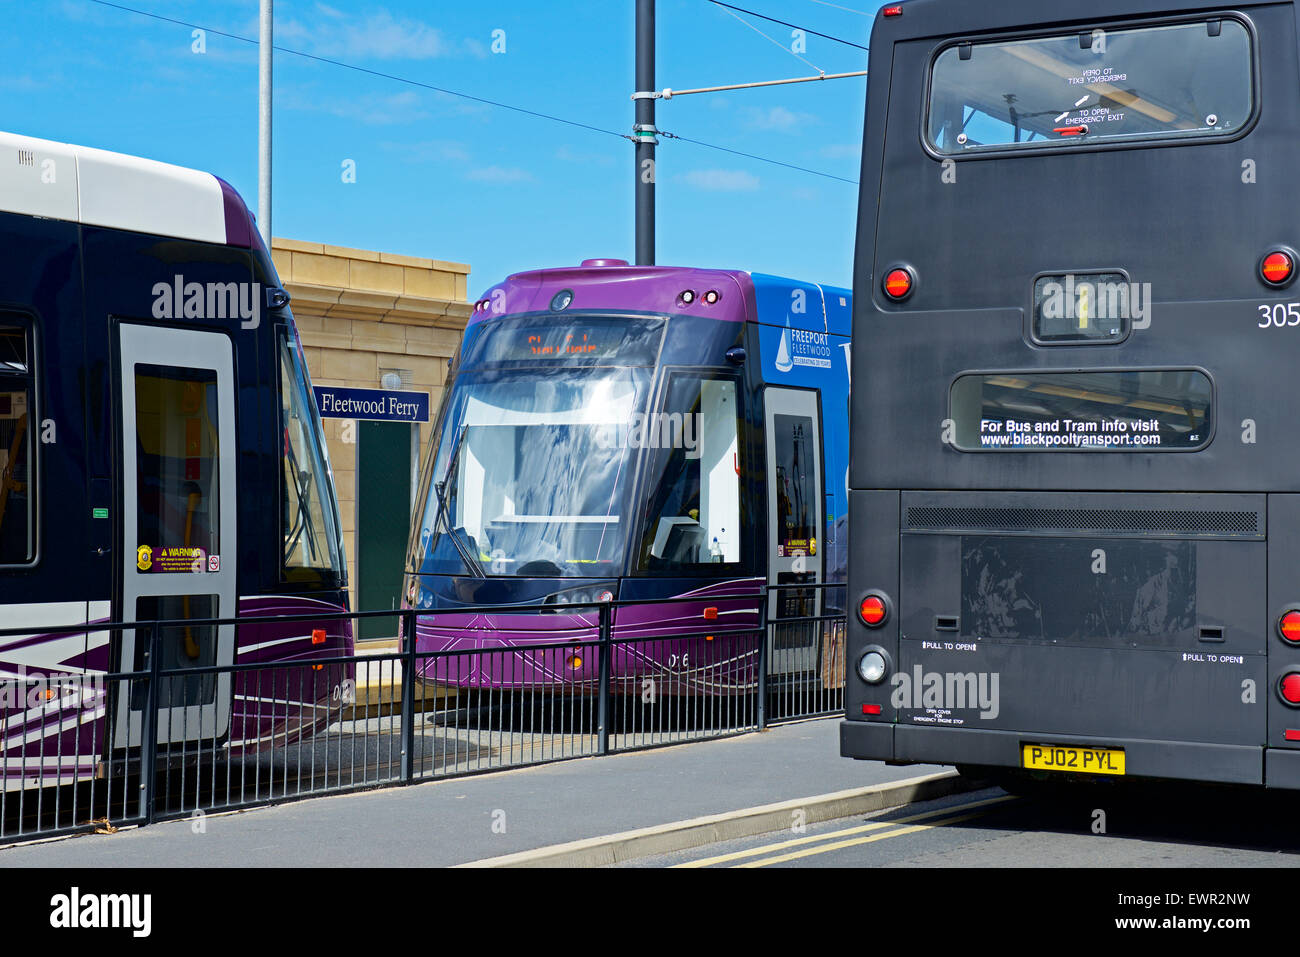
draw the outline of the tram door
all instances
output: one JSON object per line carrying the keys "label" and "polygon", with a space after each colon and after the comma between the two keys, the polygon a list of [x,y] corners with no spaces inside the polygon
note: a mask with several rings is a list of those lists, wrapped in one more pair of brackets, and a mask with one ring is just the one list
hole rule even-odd
{"label": "tram door", "polygon": [[[154,653],[162,670],[181,670],[234,663],[235,626],[186,625],[183,621],[234,617],[237,612],[236,555],[236,433],[232,341],[224,334],[121,323],[118,328],[120,352],[121,517],[122,621],[176,620],[183,623],[160,628],[150,644],[147,631],[122,630],[122,671],[149,671]],[[161,679],[158,688],[158,744],[217,740],[228,732],[231,701],[230,673],[197,672]],[[147,681],[135,681],[117,704],[114,741],[117,748],[141,745]]]}
{"label": "tram door", "polygon": [[821,589],[796,586],[821,584],[824,579],[824,482],[822,474],[819,395],[813,390],[767,387],[765,394],[768,513],[769,622],[768,671],[771,676],[813,673],[817,667],[821,630],[820,622],[790,620],[814,618],[822,606]]}

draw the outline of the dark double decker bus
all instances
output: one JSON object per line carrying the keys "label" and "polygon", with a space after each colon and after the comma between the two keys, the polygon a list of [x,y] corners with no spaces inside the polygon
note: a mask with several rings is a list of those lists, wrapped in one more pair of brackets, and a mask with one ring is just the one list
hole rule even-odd
{"label": "dark double decker bus", "polygon": [[1293,285],[1300,246],[1300,192],[1295,189],[1300,110],[1296,7],[1292,3],[1166,4],[1153,0],[1009,0],[997,4],[912,0],[882,9],[873,29],[855,276],[851,426],[849,674],[841,753],[855,758],[947,764],[1018,776],[1033,772],[1187,779],[1300,788],[1300,438],[1294,408],[1294,358],[1300,354],[1300,287]]}

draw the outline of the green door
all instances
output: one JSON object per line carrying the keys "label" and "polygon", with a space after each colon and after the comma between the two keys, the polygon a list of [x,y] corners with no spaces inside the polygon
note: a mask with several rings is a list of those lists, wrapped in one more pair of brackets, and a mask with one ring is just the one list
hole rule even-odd
{"label": "green door", "polygon": [[[356,539],[357,544],[358,612],[399,608],[410,519],[413,426],[407,423],[360,421],[358,426]],[[375,617],[359,620],[356,634],[361,639],[394,637],[398,631],[396,618]]]}

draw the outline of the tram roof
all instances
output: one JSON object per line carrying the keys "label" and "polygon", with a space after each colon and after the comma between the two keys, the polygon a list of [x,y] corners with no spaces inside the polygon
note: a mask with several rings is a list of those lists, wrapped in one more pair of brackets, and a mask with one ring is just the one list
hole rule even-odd
{"label": "tram roof", "polygon": [[[569,308],[576,310],[608,309],[621,311],[695,315],[724,320],[753,322],[849,336],[851,313],[851,291],[844,288],[747,271],[671,266],[632,266],[621,260],[600,259],[584,261],[580,266],[541,269],[517,273],[488,289],[475,305],[470,323],[503,315],[548,311],[556,294],[568,290],[574,294]],[[717,304],[708,304],[703,297],[711,289],[721,296]],[[694,295],[689,303],[681,295],[688,290]]]}
{"label": "tram roof", "polygon": [[249,210],[237,192],[228,184],[211,174],[148,159],[0,131],[0,211],[183,239],[244,247],[252,247],[256,235]]}

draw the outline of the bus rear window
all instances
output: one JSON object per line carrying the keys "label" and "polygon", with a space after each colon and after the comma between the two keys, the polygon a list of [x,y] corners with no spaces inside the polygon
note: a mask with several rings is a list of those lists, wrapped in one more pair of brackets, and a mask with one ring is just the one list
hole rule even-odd
{"label": "bus rear window", "polygon": [[1067,35],[1001,42],[963,43],[948,47],[937,57],[932,71],[927,131],[930,145],[941,154],[956,155],[980,151],[1110,143],[1156,138],[1235,135],[1247,123],[1253,111],[1251,39],[1242,22],[1225,18],[1186,24],[1118,30],[1083,30]]}
{"label": "bus rear window", "polygon": [[1212,391],[1209,377],[1197,370],[1152,370],[1148,371],[1026,372],[962,375],[954,383],[949,397],[955,447],[967,451],[1146,451],[1193,450],[1207,445],[1211,432]]}

